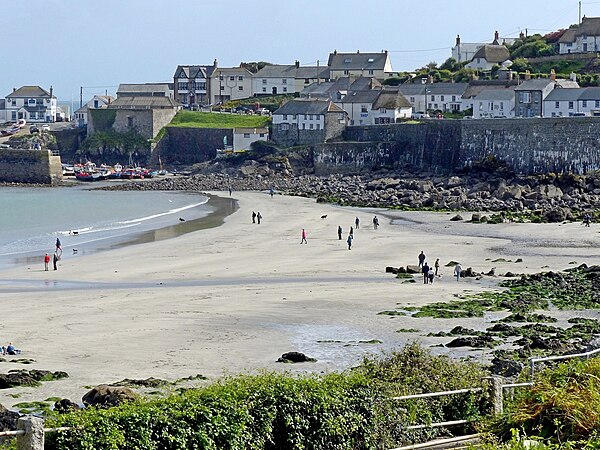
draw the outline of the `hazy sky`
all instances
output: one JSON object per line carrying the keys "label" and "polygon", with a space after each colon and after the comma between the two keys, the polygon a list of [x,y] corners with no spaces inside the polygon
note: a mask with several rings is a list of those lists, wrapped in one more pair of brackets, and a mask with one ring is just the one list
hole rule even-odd
{"label": "hazy sky", "polygon": [[[0,27],[0,97],[9,94],[14,86],[39,85],[47,89],[52,85],[60,100],[78,102],[80,85],[84,87],[84,101],[95,93],[114,92],[120,82],[171,81],[177,64],[211,64],[216,57],[221,67],[236,66],[241,62],[261,60],[290,65],[297,59],[304,65],[325,64],[330,51],[390,51],[394,70],[411,70],[432,61],[440,63],[448,58],[457,34],[466,42],[491,42],[495,29],[504,37],[517,36],[520,30],[544,33],[568,26],[578,20],[578,0],[410,0],[212,0],[29,0],[18,3],[0,0],[2,23]],[[600,1],[583,1],[583,15],[600,16]]]}

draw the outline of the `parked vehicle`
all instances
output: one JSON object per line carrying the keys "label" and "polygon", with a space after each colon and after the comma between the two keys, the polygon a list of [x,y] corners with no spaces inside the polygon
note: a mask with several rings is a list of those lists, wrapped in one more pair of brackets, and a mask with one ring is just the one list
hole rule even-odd
{"label": "parked vehicle", "polygon": [[41,131],[45,132],[49,132],[50,130],[50,126],[48,124],[44,124],[43,126],[42,124]]}
{"label": "parked vehicle", "polygon": [[39,133],[39,128],[35,125],[31,125],[29,128],[29,132],[32,134],[37,133]]}

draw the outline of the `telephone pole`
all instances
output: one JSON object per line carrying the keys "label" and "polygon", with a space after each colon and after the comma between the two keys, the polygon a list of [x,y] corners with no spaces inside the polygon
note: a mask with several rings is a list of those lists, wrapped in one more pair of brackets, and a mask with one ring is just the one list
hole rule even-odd
{"label": "telephone pole", "polygon": [[582,2],[580,1],[578,2],[579,8],[579,25],[581,25],[582,19]]}

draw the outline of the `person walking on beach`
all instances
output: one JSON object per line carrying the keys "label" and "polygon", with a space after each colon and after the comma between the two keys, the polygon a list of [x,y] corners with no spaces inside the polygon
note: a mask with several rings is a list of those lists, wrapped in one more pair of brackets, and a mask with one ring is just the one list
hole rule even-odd
{"label": "person walking on beach", "polygon": [[429,271],[429,267],[426,262],[425,262],[422,267],[422,271],[424,284],[428,284]]}
{"label": "person walking on beach", "polygon": [[377,229],[379,225],[379,218],[378,220],[377,216],[374,216],[373,220],[372,220],[373,222],[374,230],[378,230]]}
{"label": "person walking on beach", "polygon": [[360,221],[358,217],[356,217],[355,220],[355,225],[356,229],[360,229],[359,228]]}
{"label": "person walking on beach", "polygon": [[585,226],[586,227],[590,227],[591,217],[589,213],[586,213],[583,218],[583,222]]}
{"label": "person walking on beach", "polygon": [[252,214],[252,222],[253,224],[256,223],[256,219],[257,215],[256,212],[253,211]]}
{"label": "person walking on beach", "polygon": [[55,251],[53,255],[53,270],[57,270],[57,263],[59,259],[58,253]]}
{"label": "person walking on beach", "polygon": [[57,238],[56,241],[56,248],[57,252],[58,250],[62,250],[61,246],[61,242],[59,238]]}
{"label": "person walking on beach", "polygon": [[462,271],[462,267],[461,267],[460,263],[459,263],[455,265],[454,269],[454,273],[456,277],[457,283],[460,279]]}
{"label": "person walking on beach", "polygon": [[349,235],[352,236],[353,236],[353,230],[354,232],[352,225],[350,228]]}
{"label": "person walking on beach", "polygon": [[274,190],[271,186],[269,193],[270,193],[270,197],[273,198],[274,194]]}
{"label": "person walking on beach", "polygon": [[418,267],[422,267],[425,261],[426,257],[423,252],[422,250],[418,257],[418,261],[419,261]]}
{"label": "person walking on beach", "polygon": [[437,258],[434,264],[435,270],[435,276],[438,276],[439,272],[440,263],[439,262],[439,258]]}
{"label": "person walking on beach", "polygon": [[305,243],[306,245],[307,243],[307,234],[305,230],[306,229],[302,229],[301,236],[301,244]]}
{"label": "person walking on beach", "polygon": [[230,197],[232,194],[232,190],[231,186],[228,187],[229,195]]}
{"label": "person walking on beach", "polygon": [[430,267],[428,273],[429,284],[433,284],[435,276],[435,275],[434,271],[432,267]]}
{"label": "person walking on beach", "polygon": [[348,250],[351,250],[353,239],[353,235],[351,234],[349,234],[347,240]]}
{"label": "person walking on beach", "polygon": [[338,226],[338,230],[337,231],[338,235],[338,239],[341,240],[342,240],[342,235],[343,231],[341,226]]}
{"label": "person walking on beach", "polygon": [[50,257],[48,253],[46,253],[44,257],[45,271],[48,271],[49,269]]}
{"label": "person walking on beach", "polygon": [[257,223],[260,224],[261,222],[262,216],[260,212],[257,212],[257,217],[256,215],[257,221]]}

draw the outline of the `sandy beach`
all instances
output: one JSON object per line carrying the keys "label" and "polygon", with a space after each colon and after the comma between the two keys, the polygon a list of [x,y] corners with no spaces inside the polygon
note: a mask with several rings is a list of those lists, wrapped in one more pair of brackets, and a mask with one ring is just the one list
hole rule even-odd
{"label": "sandy beach", "polygon": [[[492,288],[501,278],[466,279],[457,283],[446,263],[453,260],[482,273],[496,267],[496,273],[559,270],[581,263],[600,264],[600,225],[585,228],[579,223],[557,224],[477,224],[449,221],[454,214],[417,212],[393,212],[340,207],[316,203],[314,199],[275,195],[259,192],[234,192],[232,197],[239,201],[239,209],[227,217],[223,225],[160,241],[133,245],[85,256],[64,255],[57,271],[44,272],[42,258],[38,264],[14,267],[0,274],[1,315],[0,342],[12,341],[24,351],[20,357],[36,360],[30,365],[0,362],[0,372],[22,368],[66,371],[71,377],[35,388],[17,388],[0,391],[0,403],[8,407],[20,402],[64,396],[78,402],[90,386],[132,378],[153,377],[174,380],[198,374],[214,379],[222,375],[256,371],[261,369],[323,372],[353,367],[363,356],[397,348],[414,339],[426,345],[440,344],[440,338],[424,337],[430,331],[448,330],[458,324],[483,330],[493,318],[453,320],[382,316],[376,313],[398,306],[450,300],[458,295]],[[415,264],[422,249],[430,264],[439,256],[443,275],[432,285],[423,285],[420,276],[415,284],[406,284],[385,272],[385,267]],[[286,351],[302,351],[318,362],[284,366],[275,362]],[[349,252],[345,238],[357,215],[362,221]],[[262,213],[262,224],[252,224],[252,210]],[[483,358],[482,350],[464,350],[464,354]],[[374,231],[371,220],[376,213],[380,220],[380,228]],[[308,244],[300,244],[302,227],[306,229]],[[400,328],[416,328],[419,333],[397,333]],[[337,225],[343,226],[343,241],[337,239]],[[513,261],[522,258],[522,263],[495,261],[500,258]]]}

